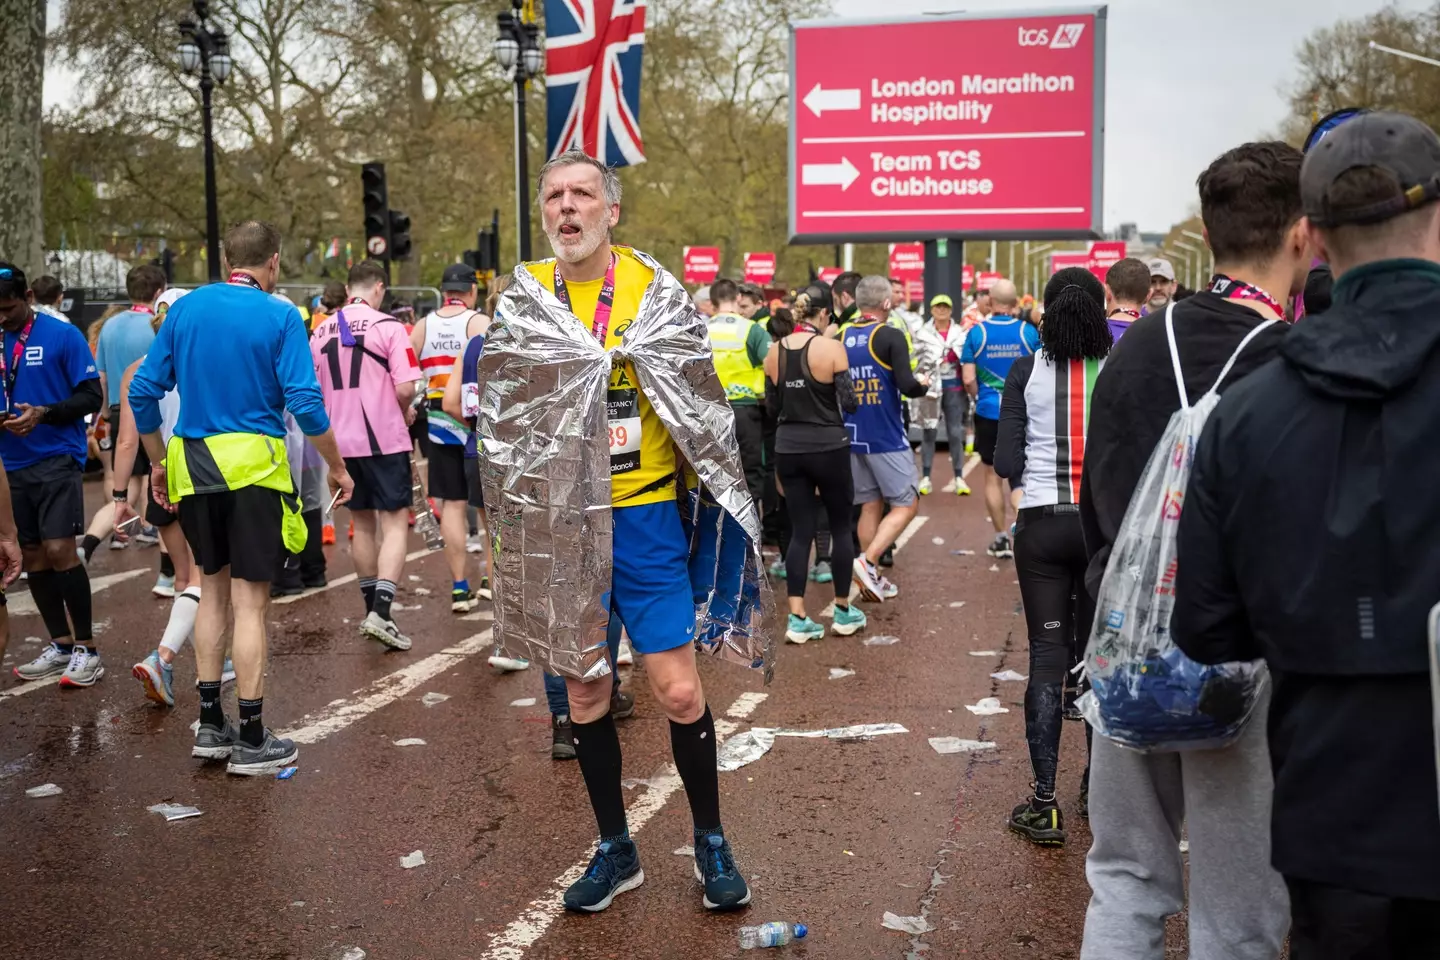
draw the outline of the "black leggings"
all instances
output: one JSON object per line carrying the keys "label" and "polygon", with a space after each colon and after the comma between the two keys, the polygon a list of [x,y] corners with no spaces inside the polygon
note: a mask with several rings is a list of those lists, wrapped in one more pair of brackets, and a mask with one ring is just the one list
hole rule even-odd
{"label": "black leggings", "polygon": [[803,454],[777,453],[777,475],[783,485],[792,531],[786,559],[788,597],[805,596],[809,570],[810,552],[822,506],[828,519],[832,538],[832,565],[836,598],[845,603],[848,599],[854,554],[851,532],[851,516],[853,485],[850,463],[850,451],[848,447],[837,450]]}
{"label": "black leggings", "polygon": [[1029,636],[1030,675],[1025,697],[1026,734],[1036,781],[1035,795],[1047,799],[1054,796],[1062,722],[1065,679],[1074,661],[1077,644],[1082,648],[1094,618],[1095,605],[1084,585],[1087,557],[1078,513],[1044,515],[1045,508],[1029,508],[1019,511],[1015,541],[1016,566]]}

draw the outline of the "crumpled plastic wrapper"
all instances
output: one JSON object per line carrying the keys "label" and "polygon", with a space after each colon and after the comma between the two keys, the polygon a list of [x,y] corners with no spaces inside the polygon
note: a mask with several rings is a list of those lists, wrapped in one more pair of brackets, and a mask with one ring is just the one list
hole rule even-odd
{"label": "crumpled plastic wrapper", "polygon": [[924,429],[938,429],[942,385],[939,370],[946,344],[931,324],[923,323],[916,327],[912,327],[912,359],[914,363],[914,373],[917,378],[928,376],[931,382],[925,397],[910,399],[911,421],[918,424]]}
{"label": "crumpled plastic wrapper", "polygon": [[592,333],[522,266],[515,267],[512,285],[500,300],[480,363],[481,395],[477,429],[483,442],[482,479],[492,534],[496,641],[507,651],[528,653],[559,675],[590,681],[609,675],[606,642],[613,539],[606,402],[612,364],[631,360],[641,389],[700,482],[677,505],[691,543],[690,577],[696,612],[696,644],[701,651],[773,675],[774,643],[762,625],[772,599],[761,561],[759,518],[744,481],[732,414],[714,367],[704,319],[681,284],[652,258],[637,252],[636,257],[656,273],[613,355],[602,348]]}

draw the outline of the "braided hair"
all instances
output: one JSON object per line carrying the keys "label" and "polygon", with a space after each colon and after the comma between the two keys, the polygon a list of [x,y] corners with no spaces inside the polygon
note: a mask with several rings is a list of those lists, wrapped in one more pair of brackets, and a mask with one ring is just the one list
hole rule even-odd
{"label": "braided hair", "polygon": [[1040,335],[1043,356],[1053,362],[1105,358],[1113,347],[1113,336],[1106,321],[1104,286],[1087,268],[1071,267],[1060,270],[1051,277],[1044,291],[1045,310]]}

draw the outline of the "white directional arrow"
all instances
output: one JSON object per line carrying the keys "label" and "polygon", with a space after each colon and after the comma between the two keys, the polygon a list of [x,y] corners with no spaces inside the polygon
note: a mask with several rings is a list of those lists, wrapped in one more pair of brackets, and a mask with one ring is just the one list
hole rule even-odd
{"label": "white directional arrow", "polygon": [[846,190],[857,178],[860,172],[846,157],[838,163],[828,164],[803,164],[802,169],[802,184],[810,186],[837,185]]}
{"label": "white directional arrow", "polygon": [[858,110],[860,106],[860,89],[836,89],[824,90],[818,82],[814,87],[803,99],[803,103],[819,118],[824,111],[849,110]]}

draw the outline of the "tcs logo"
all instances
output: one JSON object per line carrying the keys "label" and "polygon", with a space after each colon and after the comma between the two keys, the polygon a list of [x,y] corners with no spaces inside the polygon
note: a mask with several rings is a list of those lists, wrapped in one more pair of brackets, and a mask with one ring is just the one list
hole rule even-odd
{"label": "tcs logo", "polygon": [[1019,47],[1048,47],[1052,49],[1071,49],[1077,47],[1085,27],[1084,23],[1059,25],[1052,36],[1047,29],[1029,29],[1022,26],[1018,28]]}

